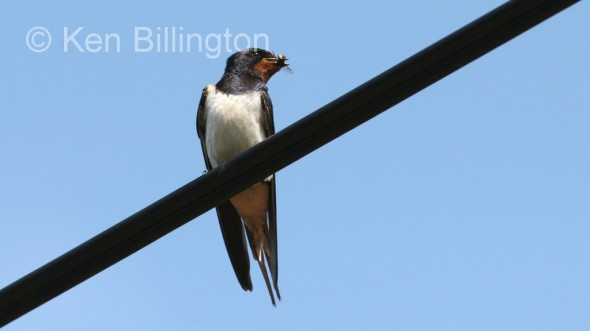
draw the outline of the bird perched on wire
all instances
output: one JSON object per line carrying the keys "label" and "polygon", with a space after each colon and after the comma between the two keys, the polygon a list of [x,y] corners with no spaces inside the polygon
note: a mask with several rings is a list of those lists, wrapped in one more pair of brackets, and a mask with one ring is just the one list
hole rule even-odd
{"label": "bird perched on wire", "polygon": [[[217,84],[206,86],[202,93],[197,114],[197,130],[208,171],[223,164],[242,152],[274,134],[273,108],[267,89],[267,83],[272,76],[283,68],[289,68],[284,55],[277,55],[262,49],[250,48],[235,53],[228,58],[224,74]],[[279,300],[277,250],[276,204],[275,175],[272,175],[216,207],[218,217],[226,248],[239,283],[245,291],[249,291],[253,289],[249,271],[250,267],[246,241],[247,237],[253,255],[260,267],[273,304],[276,305],[273,288]],[[267,271],[265,260],[269,266],[272,284]]]}

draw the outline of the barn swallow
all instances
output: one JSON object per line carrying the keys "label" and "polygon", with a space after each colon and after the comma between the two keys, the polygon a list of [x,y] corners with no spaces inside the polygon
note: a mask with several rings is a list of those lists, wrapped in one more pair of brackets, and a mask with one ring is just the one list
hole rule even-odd
{"label": "barn swallow", "polygon": [[[273,107],[268,93],[267,84],[270,78],[283,68],[288,68],[287,59],[283,54],[276,56],[270,52],[262,49],[250,48],[235,53],[228,58],[224,74],[217,84],[206,86],[202,93],[197,114],[197,129],[207,170],[220,166],[242,152],[274,134]],[[250,266],[246,242],[247,237],[254,259],[258,262],[271,298],[272,304],[276,306],[273,288],[279,300],[281,299],[278,286],[277,237],[276,212],[276,193],[275,175],[271,176],[217,206],[216,210],[226,248],[239,283],[244,290],[249,291],[253,289],[249,271]],[[272,288],[265,262],[268,263],[272,280]]]}

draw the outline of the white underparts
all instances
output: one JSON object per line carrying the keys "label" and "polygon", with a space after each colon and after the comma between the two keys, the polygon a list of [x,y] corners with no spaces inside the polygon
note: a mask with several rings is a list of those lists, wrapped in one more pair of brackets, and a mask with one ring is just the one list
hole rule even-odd
{"label": "white underparts", "polygon": [[228,161],[240,153],[265,139],[265,135],[262,125],[262,108],[260,92],[251,92],[237,95],[218,92],[213,84],[206,87],[208,93],[205,105],[206,119],[206,146],[209,159],[213,168]]}

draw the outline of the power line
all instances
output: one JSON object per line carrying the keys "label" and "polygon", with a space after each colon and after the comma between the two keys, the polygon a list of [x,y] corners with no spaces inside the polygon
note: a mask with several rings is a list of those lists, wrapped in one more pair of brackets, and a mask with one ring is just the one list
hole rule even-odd
{"label": "power line", "polygon": [[479,57],[575,3],[580,0],[512,0],[499,7],[321,108],[250,149],[226,164],[196,179],[68,252],[11,284],[0,291],[0,328],[146,246],[266,177],[274,173],[388,109]]}

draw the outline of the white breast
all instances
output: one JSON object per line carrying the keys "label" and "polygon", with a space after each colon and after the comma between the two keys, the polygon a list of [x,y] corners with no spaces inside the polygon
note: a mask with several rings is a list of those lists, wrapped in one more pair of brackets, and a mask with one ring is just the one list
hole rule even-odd
{"label": "white breast", "polygon": [[260,94],[259,92],[253,92],[237,95],[225,94],[217,91],[214,85],[207,85],[208,95],[204,106],[206,114],[206,144],[207,152],[213,168],[228,161],[240,153],[266,138],[261,124],[262,114],[262,108]]}

